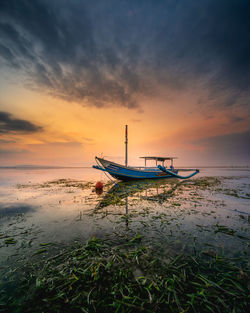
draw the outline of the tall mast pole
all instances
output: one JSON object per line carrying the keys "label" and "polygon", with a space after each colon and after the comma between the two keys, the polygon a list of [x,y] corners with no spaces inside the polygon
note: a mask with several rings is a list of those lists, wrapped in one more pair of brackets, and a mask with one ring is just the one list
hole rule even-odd
{"label": "tall mast pole", "polygon": [[128,125],[126,125],[125,128],[125,166],[127,167],[128,160],[127,155],[128,151],[127,147],[128,143]]}

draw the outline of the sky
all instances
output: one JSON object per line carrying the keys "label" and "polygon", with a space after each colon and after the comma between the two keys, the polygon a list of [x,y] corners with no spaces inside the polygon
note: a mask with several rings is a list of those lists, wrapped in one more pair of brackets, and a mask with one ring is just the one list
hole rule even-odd
{"label": "sky", "polygon": [[95,154],[124,164],[124,126],[128,124],[129,136],[129,165],[143,164],[138,156],[178,156],[177,164],[190,166],[219,165],[250,165],[250,2],[245,0],[90,0],[0,0],[0,166],[31,165],[88,166],[94,163]]}

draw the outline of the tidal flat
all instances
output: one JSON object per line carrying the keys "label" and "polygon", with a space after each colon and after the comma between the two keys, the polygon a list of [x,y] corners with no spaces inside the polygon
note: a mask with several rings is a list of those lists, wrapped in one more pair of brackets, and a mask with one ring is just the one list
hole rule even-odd
{"label": "tidal flat", "polygon": [[[246,312],[249,299],[249,277],[250,170],[246,169],[205,169],[196,177],[186,180],[171,179],[114,184],[90,169],[46,170],[1,170],[0,197],[0,312],[186,312]],[[95,183],[99,180],[104,181],[104,192],[95,192]]]}

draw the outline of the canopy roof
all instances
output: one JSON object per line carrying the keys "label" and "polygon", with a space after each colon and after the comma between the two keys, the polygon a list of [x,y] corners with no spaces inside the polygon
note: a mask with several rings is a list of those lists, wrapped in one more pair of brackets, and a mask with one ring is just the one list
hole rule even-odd
{"label": "canopy roof", "polygon": [[162,162],[166,160],[170,160],[177,159],[177,157],[163,157],[149,156],[145,156],[143,157],[139,157],[144,159],[147,160],[154,160]]}

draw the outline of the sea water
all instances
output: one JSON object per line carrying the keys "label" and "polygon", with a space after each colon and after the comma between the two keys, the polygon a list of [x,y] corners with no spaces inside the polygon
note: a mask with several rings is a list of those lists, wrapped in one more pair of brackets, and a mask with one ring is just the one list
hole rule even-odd
{"label": "sea water", "polygon": [[[247,256],[249,243],[250,183],[250,168],[202,168],[198,175],[188,180],[168,179],[156,181],[144,181],[128,183],[119,183],[117,188],[102,172],[89,168],[23,168],[10,169],[0,169],[0,272],[5,274],[8,269],[22,266],[21,260],[30,260],[39,258],[43,260],[58,252],[62,247],[71,245],[77,241],[85,242],[93,236],[104,238],[112,238],[117,241],[121,238],[131,238],[138,234],[142,235],[145,243],[153,247],[164,246],[171,250],[173,254],[181,251],[192,254],[202,251],[210,253],[219,253],[232,257]],[[96,181],[104,181],[104,191],[95,191]]]}

